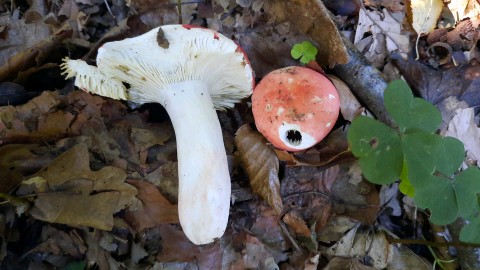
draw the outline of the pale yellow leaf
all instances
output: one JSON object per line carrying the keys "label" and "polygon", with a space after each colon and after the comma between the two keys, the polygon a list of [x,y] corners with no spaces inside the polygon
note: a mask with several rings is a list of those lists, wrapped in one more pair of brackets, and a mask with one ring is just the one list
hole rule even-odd
{"label": "pale yellow leaf", "polygon": [[435,29],[436,23],[441,13],[443,8],[443,4],[442,0],[411,0],[412,21],[412,25],[418,35],[424,34],[428,34]]}

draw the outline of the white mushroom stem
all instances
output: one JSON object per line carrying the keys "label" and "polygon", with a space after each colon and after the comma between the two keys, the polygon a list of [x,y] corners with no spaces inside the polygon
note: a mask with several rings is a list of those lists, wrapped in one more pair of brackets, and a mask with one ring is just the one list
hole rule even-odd
{"label": "white mushroom stem", "polygon": [[222,236],[226,228],[228,220],[231,188],[230,178],[221,127],[213,104],[206,83],[199,81],[188,81],[172,84],[170,88],[158,92],[159,103],[163,105],[167,111],[173,124],[176,136],[178,164],[179,186],[178,202],[180,223],[187,237],[195,244],[207,244]]}

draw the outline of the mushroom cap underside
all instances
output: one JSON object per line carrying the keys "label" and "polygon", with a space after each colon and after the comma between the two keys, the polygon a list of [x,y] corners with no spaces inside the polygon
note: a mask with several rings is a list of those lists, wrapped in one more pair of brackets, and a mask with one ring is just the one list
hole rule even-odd
{"label": "mushroom cap underside", "polygon": [[251,94],[253,89],[253,71],[245,54],[235,42],[219,33],[210,29],[180,25],[165,25],[154,29],[140,36],[119,41],[105,43],[98,51],[97,64],[99,71],[107,77],[111,77],[124,82],[130,87],[127,91],[129,100],[137,103],[158,102],[158,93],[164,89],[171,89],[172,85],[188,81],[199,81],[205,83],[210,93],[214,106],[218,109],[232,107],[237,102]]}

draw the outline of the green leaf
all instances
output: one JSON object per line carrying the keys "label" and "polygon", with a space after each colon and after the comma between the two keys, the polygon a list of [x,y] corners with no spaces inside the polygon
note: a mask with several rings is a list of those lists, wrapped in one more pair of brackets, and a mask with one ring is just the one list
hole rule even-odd
{"label": "green leaf", "polygon": [[315,60],[318,50],[312,43],[308,41],[303,41],[305,42],[295,44],[292,48],[291,52],[291,56],[295,59],[300,59],[301,64],[306,64],[310,62],[311,61]]}
{"label": "green leaf", "polygon": [[418,207],[425,209],[427,208],[431,211],[430,221],[435,224],[439,225],[443,225],[451,223],[456,220],[459,214],[456,200],[456,196],[452,182],[448,179],[442,178],[431,175],[429,176],[424,176],[423,187],[419,188],[415,187],[415,193],[414,200]]}
{"label": "green leaf", "polygon": [[428,102],[422,99],[414,97],[408,85],[402,80],[396,80],[389,83],[384,93],[384,99],[385,107],[397,124],[400,132],[404,133],[419,130],[429,132],[434,132],[439,126],[442,120],[441,115],[437,108]]}
{"label": "green leaf", "polygon": [[[435,166],[437,171],[450,178],[455,172],[457,172],[460,166],[463,162],[465,155],[465,151],[463,143],[457,139],[452,137],[445,137],[438,141],[437,149],[434,154],[434,160]],[[437,135],[438,139],[441,137]]]}
{"label": "green leaf", "polygon": [[405,161],[404,160],[402,172],[400,176],[401,181],[399,185],[399,191],[406,195],[413,198],[415,194],[415,192],[414,188],[411,184],[408,178],[408,167]]}
{"label": "green leaf", "polygon": [[62,270],[81,270],[86,269],[86,261],[75,261],[73,262],[72,262],[63,267]]}
{"label": "green leaf", "polygon": [[302,49],[302,45],[300,44],[295,44],[292,49],[291,51],[291,55],[294,59],[298,59],[303,56]]}
{"label": "green leaf", "polygon": [[480,243],[480,216],[476,215],[478,216],[471,216],[470,218],[466,219],[465,224],[460,233],[460,241],[470,243]]}
{"label": "green leaf", "polygon": [[379,184],[386,184],[391,183],[397,180],[402,172],[403,162],[403,157],[401,148],[400,137],[396,132],[387,126],[371,118],[364,116],[358,116],[352,122],[347,137],[353,154],[358,157],[361,168],[365,178],[374,183]]}
{"label": "green leaf", "polygon": [[457,176],[454,182],[454,186],[457,199],[457,203],[459,211],[461,216],[465,218],[471,215],[476,211],[478,211],[477,194],[480,193],[480,169],[477,167],[471,166]]}
{"label": "green leaf", "polygon": [[419,188],[423,188],[425,180],[425,176],[433,175],[435,171],[435,157],[441,138],[437,135],[425,132],[420,132],[408,134],[402,136],[402,148],[408,170],[408,178],[415,189]]}
{"label": "green leaf", "polygon": [[455,139],[450,137],[443,138],[438,135],[419,131],[414,133],[409,134],[402,136],[402,148],[404,152],[405,160],[408,167],[408,178],[415,190],[414,200],[420,208],[426,208],[430,209],[431,215],[430,220],[434,223],[440,225],[451,223],[460,215],[464,217],[470,215],[476,210],[477,204],[471,201],[476,201],[477,193],[480,192],[480,172],[478,168],[474,167],[463,172],[454,179],[454,173],[456,172],[463,161],[464,155],[464,148],[462,143]]}

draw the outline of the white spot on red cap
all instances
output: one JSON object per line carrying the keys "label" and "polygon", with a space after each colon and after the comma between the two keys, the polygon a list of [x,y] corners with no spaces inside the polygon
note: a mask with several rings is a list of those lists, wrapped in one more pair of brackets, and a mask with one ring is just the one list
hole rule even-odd
{"label": "white spot on red cap", "polygon": [[279,107],[277,110],[277,115],[279,116],[286,110],[282,107]]}
{"label": "white spot on red cap", "polygon": [[313,103],[323,102],[323,99],[321,97],[315,96],[310,100],[312,104]]}

